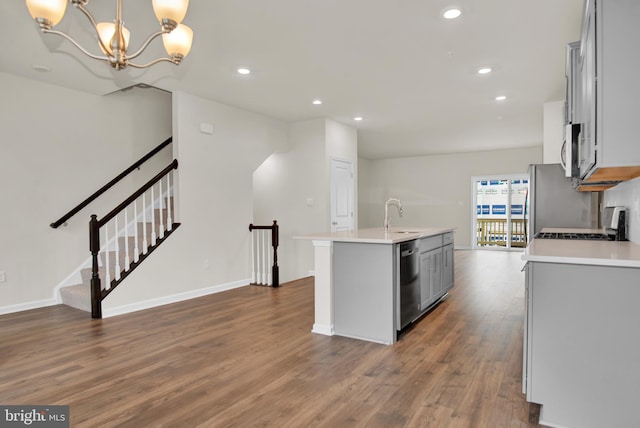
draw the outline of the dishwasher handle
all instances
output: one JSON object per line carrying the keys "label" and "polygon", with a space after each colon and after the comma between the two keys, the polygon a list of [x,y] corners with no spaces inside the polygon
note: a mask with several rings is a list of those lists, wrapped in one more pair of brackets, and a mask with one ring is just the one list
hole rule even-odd
{"label": "dishwasher handle", "polygon": [[416,250],[414,249],[408,249],[410,250],[405,250],[401,252],[401,257],[407,257],[412,255],[416,253]]}

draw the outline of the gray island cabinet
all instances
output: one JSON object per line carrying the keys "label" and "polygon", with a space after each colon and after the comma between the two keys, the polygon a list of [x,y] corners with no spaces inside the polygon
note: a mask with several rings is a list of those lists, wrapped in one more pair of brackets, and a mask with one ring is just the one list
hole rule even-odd
{"label": "gray island cabinet", "polygon": [[637,401],[640,396],[640,342],[637,337],[640,326],[640,245],[629,242],[571,241],[533,239],[522,258],[526,260],[523,365],[523,391],[528,401],[541,405],[540,423],[549,426],[576,427],[640,427],[640,414],[637,410]]}
{"label": "gray island cabinet", "polygon": [[442,298],[453,286],[453,232],[420,239],[420,295],[421,299],[420,310],[423,311],[427,309]]}
{"label": "gray island cabinet", "polygon": [[[414,281],[416,289],[416,317],[438,302],[453,285],[453,228],[392,228],[387,232],[382,228],[374,228],[309,235],[295,238],[312,240],[315,248],[315,321],[312,331],[319,334],[345,336],[389,345],[396,342],[400,325],[400,249],[402,244],[414,241],[416,245]],[[423,287],[427,294],[423,300],[421,296]],[[422,256],[430,261],[421,264]]]}

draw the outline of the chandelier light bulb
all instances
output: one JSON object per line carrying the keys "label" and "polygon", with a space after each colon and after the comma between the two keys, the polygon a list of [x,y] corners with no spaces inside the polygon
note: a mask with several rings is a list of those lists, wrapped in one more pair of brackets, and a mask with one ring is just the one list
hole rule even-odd
{"label": "chandelier light bulb", "polygon": [[[99,43],[100,48],[103,53],[108,55],[112,54],[111,46],[111,42],[113,38],[115,31],[115,23],[102,22],[101,23],[97,23],[96,27],[100,38],[102,42],[102,44]],[[130,32],[127,28],[123,26],[123,34],[125,42],[125,49],[127,49],[129,44],[130,36]],[[103,46],[109,49],[107,52],[103,47]]]}
{"label": "chandelier light bulb", "polygon": [[163,34],[162,36],[165,49],[170,56],[174,57],[178,56],[182,58],[187,56],[192,46],[193,32],[190,27],[180,23],[172,32]]}
{"label": "chandelier light bulb", "polygon": [[152,0],[152,6],[158,21],[162,23],[162,19],[169,19],[175,21],[177,25],[181,23],[186,15],[189,3],[189,0]]}
{"label": "chandelier light bulb", "polygon": [[34,20],[43,19],[47,20],[50,26],[55,26],[61,21],[65,13],[68,0],[26,0],[26,5],[31,16]]}

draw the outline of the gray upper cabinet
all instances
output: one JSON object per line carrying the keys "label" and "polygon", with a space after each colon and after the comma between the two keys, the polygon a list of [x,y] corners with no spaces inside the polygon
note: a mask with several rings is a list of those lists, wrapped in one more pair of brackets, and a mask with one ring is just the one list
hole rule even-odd
{"label": "gray upper cabinet", "polygon": [[579,142],[579,178],[586,183],[627,180],[640,176],[640,134],[637,129],[638,115],[640,111],[640,80],[637,75],[640,64],[640,50],[636,47],[640,36],[640,3],[636,0],[587,0],[585,4],[579,61],[580,82],[579,107],[573,109],[572,114],[577,114],[581,127]]}
{"label": "gray upper cabinet", "polygon": [[579,150],[578,154],[580,178],[585,178],[592,170],[596,163],[596,100],[597,83],[596,64],[595,21],[594,1],[588,0],[586,4],[582,38],[580,46],[579,65],[580,87],[579,106],[576,112],[581,124],[581,128],[578,146]]}
{"label": "gray upper cabinet", "polygon": [[579,123],[579,110],[581,107],[581,100],[580,100],[582,84],[580,70],[580,50],[581,45],[580,41],[569,43],[566,50],[566,66],[565,70],[566,84],[565,110],[564,119],[565,125],[575,123]]}

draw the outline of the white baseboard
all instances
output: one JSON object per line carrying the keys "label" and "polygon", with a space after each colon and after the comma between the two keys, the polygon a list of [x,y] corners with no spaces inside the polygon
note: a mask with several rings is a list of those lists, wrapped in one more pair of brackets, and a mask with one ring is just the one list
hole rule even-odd
{"label": "white baseboard", "polygon": [[47,299],[29,302],[14,305],[4,306],[0,307],[0,315],[18,312],[50,306],[52,306],[60,303],[57,299]]}
{"label": "white baseboard", "polygon": [[320,334],[328,336],[333,336],[334,334],[334,329],[332,325],[326,325],[314,323],[312,329],[312,333]]}
{"label": "white baseboard", "polygon": [[248,278],[228,283],[209,287],[152,299],[131,304],[128,304],[108,309],[104,309],[102,314],[104,318],[112,317],[142,310],[179,302],[199,297],[249,285],[250,279]]}

